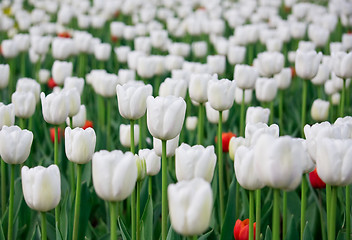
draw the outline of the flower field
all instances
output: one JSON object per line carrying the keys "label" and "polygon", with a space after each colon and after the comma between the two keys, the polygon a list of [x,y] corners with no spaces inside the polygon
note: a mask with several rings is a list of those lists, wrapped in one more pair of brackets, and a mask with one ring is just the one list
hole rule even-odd
{"label": "flower field", "polygon": [[351,239],[352,129],[351,85],[352,71],[352,0],[317,1],[275,0],[210,0],[60,0],[2,0],[0,6],[0,240],[66,239],[181,240],[187,239],[256,240],[334,240]]}

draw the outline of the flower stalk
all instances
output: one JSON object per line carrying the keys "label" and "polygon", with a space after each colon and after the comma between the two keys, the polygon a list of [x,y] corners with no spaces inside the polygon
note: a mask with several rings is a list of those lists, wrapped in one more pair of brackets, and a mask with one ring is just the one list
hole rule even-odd
{"label": "flower stalk", "polygon": [[1,160],[1,156],[0,158],[1,163],[1,203],[2,215],[4,215],[6,210],[6,166],[5,162]]}
{"label": "flower stalk", "polygon": [[244,132],[245,128],[244,124],[245,120],[245,91],[243,88],[242,100],[241,104],[240,117],[240,136],[244,136]]}
{"label": "flower stalk", "polygon": [[302,178],[301,189],[301,218],[300,235],[302,240],[303,238],[305,226],[305,216],[307,201],[307,190],[308,186],[307,185],[307,181],[305,176],[304,174]]}
{"label": "flower stalk", "polygon": [[255,191],[251,190],[249,192],[249,238],[247,239],[252,240],[254,240],[254,233],[253,229],[254,219],[254,205]]}
{"label": "flower stalk", "polygon": [[110,239],[112,240],[116,240],[117,238],[117,234],[116,217],[116,202],[110,201],[110,233]]}
{"label": "flower stalk", "polygon": [[79,221],[80,211],[81,190],[81,183],[82,169],[82,165],[80,164],[76,164],[77,181],[76,192],[75,206],[74,219],[73,237],[72,238],[73,240],[77,240],[78,238]]}
{"label": "flower stalk", "polygon": [[199,145],[203,145],[204,143],[204,111],[205,107],[203,103],[200,103],[199,107],[198,118],[198,127],[197,131],[198,135],[198,143]]}
{"label": "flower stalk", "polygon": [[254,239],[259,240],[260,240],[260,235],[261,219],[261,189],[257,189],[256,192],[256,236],[255,234],[256,238]]}
{"label": "flower stalk", "polygon": [[279,209],[280,205],[279,201],[280,195],[280,190],[278,189],[274,189],[274,195],[273,212],[273,230],[272,239],[275,240],[279,240],[280,238],[280,214]]}
{"label": "flower stalk", "polygon": [[222,111],[219,111],[219,119],[218,126],[217,139],[218,139],[217,143],[218,150],[217,148],[218,158],[218,162],[219,182],[219,193],[220,211],[220,225],[222,228],[224,217],[224,202],[223,198],[224,194],[223,183],[223,168],[222,149]]}
{"label": "flower stalk", "polygon": [[[131,195],[131,216],[132,234],[132,240],[135,240],[136,238],[136,218],[135,220],[136,214],[136,191],[134,190]],[[131,142],[130,149],[133,154],[135,154],[134,137],[134,120],[130,120],[130,136]]]}
{"label": "flower stalk", "polygon": [[11,171],[10,180],[10,185],[9,202],[9,209],[8,226],[8,238],[6,239],[12,240],[13,238],[13,223],[14,199],[14,176],[15,166],[14,164],[10,164]]}
{"label": "flower stalk", "polygon": [[45,212],[41,212],[41,238],[42,240],[46,240],[47,238],[46,223],[46,214]]}
{"label": "flower stalk", "polygon": [[304,137],[304,128],[306,120],[306,108],[307,96],[308,82],[307,80],[303,80],[302,100],[301,117],[301,137]]}
{"label": "flower stalk", "polygon": [[166,240],[167,234],[167,166],[166,147],[166,140],[162,140],[162,240]]}

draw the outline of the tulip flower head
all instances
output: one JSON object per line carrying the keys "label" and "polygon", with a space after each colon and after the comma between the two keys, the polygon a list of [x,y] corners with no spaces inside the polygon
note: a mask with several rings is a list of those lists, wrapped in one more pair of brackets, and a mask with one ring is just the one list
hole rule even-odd
{"label": "tulip flower head", "polygon": [[182,128],[185,116],[186,108],[186,103],[183,98],[179,97],[170,96],[164,97],[155,97],[149,96],[147,99],[147,121],[148,129],[152,136],[159,139],[164,140],[170,140],[176,137],[180,132]]}
{"label": "tulip flower head", "polygon": [[295,63],[296,74],[303,79],[308,80],[313,78],[317,75],[320,63],[322,56],[321,52],[317,53],[315,51],[311,51],[305,52],[298,50],[296,54]]}
{"label": "tulip flower head", "polygon": [[[172,139],[167,141],[166,146],[166,155],[167,157],[171,157],[175,155],[175,151],[178,146],[179,146],[179,135],[176,136],[176,137]],[[153,147],[155,151],[156,154],[161,157],[162,155],[162,142],[160,139],[153,137]]]}
{"label": "tulip flower head", "polygon": [[69,114],[69,110],[70,110],[68,102],[65,94],[62,92],[59,93],[55,92],[52,93],[47,96],[42,92],[41,94],[42,110],[43,116],[45,121],[51,124],[58,125],[64,123]]}
{"label": "tulip flower head", "polygon": [[[234,236],[235,240],[248,240],[249,236],[249,219],[246,219],[242,221],[238,219],[235,224],[234,231]],[[254,237],[255,239],[256,227],[256,223],[253,224]]]}
{"label": "tulip flower head", "polygon": [[213,201],[212,191],[209,183],[200,178],[196,178],[190,181],[182,181],[175,184],[170,184],[168,187],[168,199],[171,224],[173,228],[176,232],[185,236],[190,236],[199,235],[206,231],[209,225],[212,211]]}
{"label": "tulip flower head", "polygon": [[149,176],[153,176],[158,174],[160,170],[161,166],[161,157],[156,154],[154,149],[150,150],[151,149],[140,149],[138,153],[139,158],[141,158],[145,159],[146,165],[146,174]]}
{"label": "tulip flower head", "polygon": [[[229,153],[229,144],[232,137],[236,137],[236,134],[235,134],[231,132],[223,132],[222,135],[222,148],[223,152],[227,153],[228,151]],[[215,136],[215,143],[217,143],[217,136]]]}
{"label": "tulip flower head", "polygon": [[27,204],[31,209],[42,212],[46,212],[56,207],[60,201],[61,193],[61,181],[59,168],[55,165],[51,165],[47,168],[40,166],[30,169],[26,166],[24,166],[21,171],[22,181],[22,186],[24,198]]}
{"label": "tulip flower head", "polygon": [[17,126],[4,126],[0,132],[0,154],[2,158],[6,163],[11,164],[21,164],[26,161],[30,153],[31,146],[33,141],[33,133],[27,130],[22,130]]}
{"label": "tulip flower head", "polygon": [[311,172],[309,174],[309,179],[312,186],[314,188],[322,189],[326,187],[326,186],[325,182],[322,181],[317,172],[316,168]]}
{"label": "tulip flower head", "polygon": [[136,157],[130,152],[123,153],[123,152],[119,150],[115,150],[111,152],[105,150],[101,150],[101,151],[94,153],[92,161],[92,175],[94,188],[98,196],[103,199],[107,201],[121,201],[127,198],[132,192],[135,186],[137,178],[138,171],[136,163]]}
{"label": "tulip flower head", "polygon": [[231,108],[233,104],[235,96],[235,91],[236,85],[235,81],[231,81],[227,79],[215,80],[213,79],[208,82],[208,90],[207,88],[208,95],[208,100],[209,102],[211,107],[218,111],[222,111],[227,110]]}

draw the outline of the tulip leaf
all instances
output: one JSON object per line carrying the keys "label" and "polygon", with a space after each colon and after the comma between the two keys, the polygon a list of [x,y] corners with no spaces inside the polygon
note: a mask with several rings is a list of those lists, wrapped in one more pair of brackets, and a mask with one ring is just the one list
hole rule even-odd
{"label": "tulip leaf", "polygon": [[61,233],[58,227],[56,225],[56,240],[63,240],[62,234]]}
{"label": "tulip leaf", "polygon": [[178,234],[173,230],[172,226],[170,226],[167,236],[166,240],[179,240],[181,239],[179,234]]}
{"label": "tulip leaf", "polygon": [[308,222],[307,222],[305,227],[303,236],[303,240],[312,240],[314,239],[311,232]]}
{"label": "tulip leaf", "polygon": [[336,240],[342,240],[346,239],[346,233],[344,229],[341,229],[338,233]]}
{"label": "tulip leaf", "polygon": [[84,237],[86,234],[86,230],[88,225],[89,219],[91,212],[92,205],[91,200],[91,196],[89,191],[88,184],[87,182],[83,182],[81,190],[81,201],[79,205],[80,207],[79,226],[78,240],[79,239],[84,239]]}
{"label": "tulip leaf", "polygon": [[301,212],[300,203],[300,199],[297,194],[296,191],[290,191],[292,192],[287,192],[287,206],[288,210],[293,216],[295,219],[295,223],[300,222],[300,210]]}
{"label": "tulip leaf", "polygon": [[121,234],[122,234],[122,239],[125,240],[131,240],[131,236],[130,236],[124,223],[123,224],[123,219],[122,221],[121,217],[118,217],[118,222]]}
{"label": "tulip leaf", "polygon": [[198,240],[207,240],[209,236],[213,233],[214,230],[212,228],[211,230],[199,237]]}
{"label": "tulip leaf", "polygon": [[68,205],[69,194],[66,194],[64,198],[61,200],[60,209],[60,228],[62,236],[63,239],[66,240],[68,236],[68,224],[69,226],[67,212],[66,209],[68,208],[67,204]]}
{"label": "tulip leaf", "polygon": [[233,231],[236,220],[236,207],[234,203],[235,203],[236,193],[236,181],[234,177],[233,179],[229,189],[228,199],[227,204],[224,223],[222,227],[221,236],[220,240],[233,240]]}
{"label": "tulip leaf", "polygon": [[271,230],[269,226],[267,226],[265,234],[265,240],[271,240],[272,238],[272,234]]}
{"label": "tulip leaf", "polygon": [[153,239],[153,203],[151,198],[149,195],[142,217],[142,239],[146,239],[145,240],[149,239]]}
{"label": "tulip leaf", "polygon": [[5,240],[5,237],[2,226],[2,222],[0,219],[0,240]]}
{"label": "tulip leaf", "polygon": [[298,232],[299,232],[296,225],[295,219],[293,215],[292,214],[289,218],[288,224],[288,228],[286,236],[286,240],[294,240],[299,239],[299,237]]}

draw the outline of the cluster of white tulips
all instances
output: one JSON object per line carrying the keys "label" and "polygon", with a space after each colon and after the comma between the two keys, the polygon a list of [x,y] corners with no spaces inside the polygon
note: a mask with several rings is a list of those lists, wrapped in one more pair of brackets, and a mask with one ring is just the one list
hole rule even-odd
{"label": "cluster of white tulips", "polygon": [[[351,239],[350,185],[352,181],[352,115],[350,86],[352,75],[352,0],[305,2],[293,0],[191,0],[53,0],[3,0],[0,4],[0,126],[1,195],[0,234],[10,240],[31,238],[74,239],[175,239],[180,235],[196,239],[295,239]],[[317,190],[309,176],[313,171],[327,190]],[[35,211],[40,213],[42,223],[39,228]]]}

